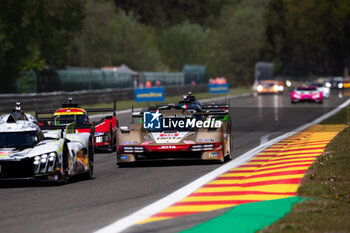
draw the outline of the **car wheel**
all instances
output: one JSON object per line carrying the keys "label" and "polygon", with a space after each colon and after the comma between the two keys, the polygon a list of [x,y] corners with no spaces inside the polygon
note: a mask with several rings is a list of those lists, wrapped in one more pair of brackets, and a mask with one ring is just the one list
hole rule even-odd
{"label": "car wheel", "polygon": [[228,140],[229,152],[225,157],[226,162],[227,161],[232,160],[233,156],[232,154],[233,150],[232,141],[232,135],[230,135]]}
{"label": "car wheel", "polygon": [[88,167],[89,167],[87,172],[84,174],[84,178],[87,179],[91,179],[93,178],[94,166],[94,151],[92,141],[90,138],[89,143],[88,160]]}
{"label": "car wheel", "polygon": [[223,154],[222,158],[218,159],[219,164],[220,163],[224,163],[225,161],[226,156],[224,155]]}
{"label": "car wheel", "polygon": [[110,141],[111,139],[110,143],[109,152],[114,152],[116,149],[116,145],[115,134],[113,132],[112,124],[110,124]]}
{"label": "car wheel", "polygon": [[230,136],[229,144],[230,148],[230,152],[228,158],[230,160],[234,159],[233,158],[233,148],[232,137],[232,133]]}
{"label": "car wheel", "polygon": [[60,177],[61,176],[58,182],[60,184],[66,184],[68,182],[69,178],[69,164],[68,147],[66,141],[63,146],[62,163],[62,168],[63,172],[60,173]]}
{"label": "car wheel", "polygon": [[119,168],[123,168],[130,167],[130,165],[126,163],[117,163],[117,164]]}

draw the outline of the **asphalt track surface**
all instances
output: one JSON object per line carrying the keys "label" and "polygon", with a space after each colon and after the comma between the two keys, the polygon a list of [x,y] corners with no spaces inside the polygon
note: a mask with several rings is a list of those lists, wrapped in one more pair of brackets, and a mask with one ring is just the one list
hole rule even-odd
{"label": "asphalt track surface", "polygon": [[[51,186],[28,182],[0,182],[0,232],[91,232],[99,229],[142,208],[158,200],[217,168],[221,164],[193,162],[167,162],[147,164],[128,168],[118,168],[115,163],[115,153],[100,153],[95,155],[95,178],[91,180],[73,180],[66,185],[56,186]],[[234,146],[234,158],[261,144],[261,140],[267,140],[292,130],[303,124],[307,123],[324,114],[344,102],[346,98],[334,92],[330,99],[326,99],[323,104],[306,103],[293,105],[290,103],[289,94],[275,95],[251,96],[231,99],[230,103],[232,115]],[[227,211],[224,209],[216,211],[134,226],[126,230],[126,232],[177,232],[191,227]],[[130,113],[117,115],[122,126],[130,121]]]}

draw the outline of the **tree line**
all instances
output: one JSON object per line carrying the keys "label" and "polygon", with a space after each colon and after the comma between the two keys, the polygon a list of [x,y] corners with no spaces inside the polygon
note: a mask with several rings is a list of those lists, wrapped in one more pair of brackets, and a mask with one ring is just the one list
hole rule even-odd
{"label": "tree line", "polygon": [[68,66],[89,67],[115,66],[125,63],[135,70],[146,71],[181,71],[184,64],[199,64],[207,66],[208,77],[225,76],[232,85],[245,85],[252,82],[254,75],[254,65],[258,60],[274,62],[276,75],[341,75],[349,65],[350,51],[350,0],[231,0],[205,0],[201,1],[189,0],[147,0],[143,1],[133,0],[72,0],[68,1],[48,0],[11,0],[0,0],[0,60],[1,92],[13,92],[16,80],[21,72],[32,70],[39,72],[48,67],[63,68]]}

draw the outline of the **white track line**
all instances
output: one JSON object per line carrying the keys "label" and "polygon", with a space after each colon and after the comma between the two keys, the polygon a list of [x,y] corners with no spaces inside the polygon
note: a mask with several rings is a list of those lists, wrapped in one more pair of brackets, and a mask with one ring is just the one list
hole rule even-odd
{"label": "white track line", "polygon": [[278,134],[282,132],[272,132],[272,133],[265,135],[260,138],[260,145],[263,144],[264,144],[269,141],[269,137],[275,134]]}
{"label": "white track line", "polygon": [[343,103],[331,111],[318,118],[311,122],[303,125],[274,139],[256,147],[209,173],[203,176],[165,197],[143,208],[136,212],[100,229],[95,232],[98,233],[115,233],[120,232],[137,223],[138,222],[146,219],[186,197],[193,192],[205,184],[214,179],[218,176],[248,161],[258,153],[270,146],[299,132],[313,125],[321,122],[331,116],[335,114],[345,107],[350,104],[350,98]]}

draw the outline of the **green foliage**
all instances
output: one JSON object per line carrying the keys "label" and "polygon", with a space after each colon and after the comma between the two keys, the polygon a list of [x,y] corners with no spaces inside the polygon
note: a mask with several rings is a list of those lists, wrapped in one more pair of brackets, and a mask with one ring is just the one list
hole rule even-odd
{"label": "green foliage", "polygon": [[184,64],[203,64],[207,65],[209,72],[213,73],[216,68],[217,62],[215,55],[218,47],[218,42],[214,32],[210,29],[205,29],[197,24],[192,24],[188,22],[183,23],[172,27],[161,32],[160,33],[157,41],[162,60],[172,71],[177,71],[182,70]]}
{"label": "green foliage", "polygon": [[294,75],[325,74],[342,75],[344,68],[349,68],[350,60],[350,1],[338,0],[306,0],[302,1],[294,0],[174,0],[170,1],[158,0],[150,1],[128,0],[72,0],[68,1],[48,0],[0,0],[0,77],[6,80],[0,89],[1,93],[15,90],[14,80],[22,70],[41,71],[47,64],[59,68],[70,66],[93,67],[118,66],[124,63],[136,70],[159,71],[181,71],[184,64],[198,64],[207,66],[208,77],[227,76],[232,85],[249,84],[253,79],[254,64],[259,60],[275,62],[276,73]]}
{"label": "green foliage", "polygon": [[345,67],[348,67],[350,55],[350,25],[349,21],[350,17],[350,2],[341,0],[326,0],[322,1],[312,0],[303,1],[291,0],[271,0],[266,16],[266,41],[262,51],[263,51],[265,58],[273,60],[278,64],[277,68],[285,73],[298,75],[319,74],[326,74],[341,75]]}
{"label": "green foliage", "polygon": [[68,49],[68,43],[72,33],[80,28],[84,15],[83,0],[60,1],[44,0],[39,1],[33,0],[14,0],[10,1],[4,0],[0,0],[0,40],[1,44],[0,55],[0,78],[6,78],[6,80],[0,89],[6,92],[14,91],[14,80],[18,75],[21,70],[30,69],[35,69],[39,70],[43,68],[45,63],[53,63],[59,66],[65,66]]}
{"label": "green foliage", "polygon": [[242,0],[206,0],[202,1],[194,0],[174,0],[170,1],[158,0],[147,1],[131,0],[115,0],[116,5],[128,13],[133,12],[139,16],[139,20],[140,22],[156,28],[163,29],[175,26],[187,21],[191,24],[199,24],[206,27],[211,27],[215,26],[221,11],[224,7],[230,4],[236,4]]}
{"label": "green foliage", "polygon": [[263,27],[263,18],[268,1],[269,0],[247,0],[238,5],[225,8],[222,12],[220,19],[220,25],[218,32],[220,38],[222,59],[221,68],[225,73],[224,74],[228,77],[235,78],[230,82],[239,83],[250,83],[253,78],[253,69],[256,62],[259,61],[259,52],[262,45],[262,41],[264,32]]}
{"label": "green foliage", "polygon": [[10,48],[11,50],[12,45],[8,40],[8,39],[4,30],[4,27],[0,20],[0,22],[0,56],[0,67],[2,67],[6,65],[6,62],[4,58],[6,53]]}
{"label": "green foliage", "polygon": [[115,9],[114,5],[110,1],[103,2],[87,1],[87,16],[82,29],[80,33],[76,35],[74,41],[72,42],[71,65],[92,67],[115,66],[125,63],[134,69],[141,70],[153,70],[162,65],[158,58],[158,53],[153,43],[153,29],[148,26],[139,23],[132,14],[126,15],[123,11]]}
{"label": "green foliage", "polygon": [[46,59],[42,58],[40,50],[34,45],[36,47],[32,47],[28,50],[31,50],[32,52],[29,57],[26,57],[22,59],[22,65],[21,69],[22,71],[37,70],[39,71],[44,69],[45,65],[45,60]]}
{"label": "green foliage", "polygon": [[37,84],[36,81],[36,73],[32,70],[28,71],[24,71],[20,72],[19,76],[17,80],[16,87],[17,85],[17,92],[20,93],[35,93],[36,91]]}

